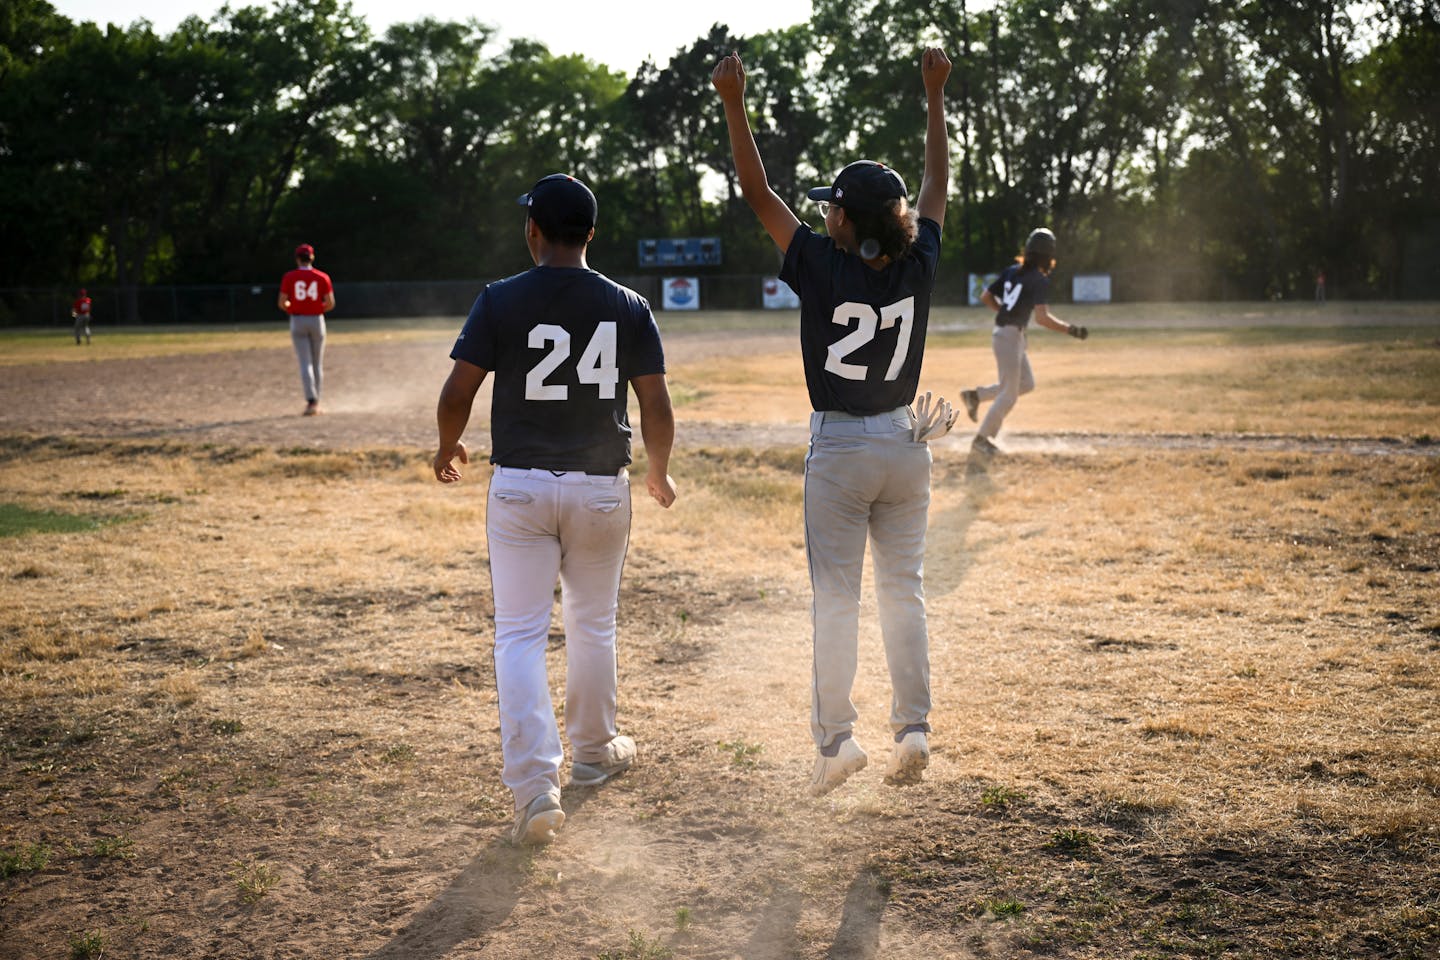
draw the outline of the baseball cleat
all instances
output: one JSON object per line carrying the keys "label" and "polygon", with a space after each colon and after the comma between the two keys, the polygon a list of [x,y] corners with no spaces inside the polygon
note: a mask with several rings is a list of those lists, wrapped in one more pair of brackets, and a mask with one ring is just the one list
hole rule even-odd
{"label": "baseball cleat", "polygon": [[557,832],[563,824],[566,818],[560,804],[559,798],[554,794],[546,793],[535,798],[518,814],[510,836],[511,843],[517,845],[540,845],[547,844],[554,840]]}
{"label": "baseball cleat", "polygon": [[971,453],[986,458],[992,458],[1000,453],[1000,449],[988,438],[977,434],[972,442]]}
{"label": "baseball cleat", "polygon": [[636,757],[637,748],[633,739],[624,735],[618,735],[606,745],[606,755],[604,759],[591,763],[576,761],[572,763],[570,784],[581,786],[593,786],[601,784],[628,768]]}
{"label": "baseball cleat", "polygon": [[[853,774],[864,768],[868,761],[867,755],[853,738],[847,735],[843,739],[827,748],[822,748],[817,756],[810,780],[809,791],[812,796],[820,796],[828,793],[841,785]],[[833,755],[827,755],[827,750],[834,750]]]}
{"label": "baseball cleat", "polygon": [[303,412],[303,416],[314,416],[319,414],[320,412],[318,401],[312,400],[307,402],[307,406]]}
{"label": "baseball cleat", "polygon": [[973,390],[962,390],[960,397],[968,417],[973,422],[977,421],[977,417],[979,406],[979,402],[978,391]]}
{"label": "baseball cleat", "polygon": [[897,735],[893,750],[888,763],[884,779],[887,784],[894,786],[912,785],[920,782],[929,760],[929,750],[925,730],[908,728]]}

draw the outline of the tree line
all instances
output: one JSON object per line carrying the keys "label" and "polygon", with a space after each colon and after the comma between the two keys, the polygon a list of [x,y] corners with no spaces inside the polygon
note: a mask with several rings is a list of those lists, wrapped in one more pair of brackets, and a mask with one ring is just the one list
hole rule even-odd
{"label": "tree line", "polygon": [[773,186],[807,221],[820,222],[803,193],[858,157],[886,160],[918,187],[925,115],[917,59],[926,44],[944,47],[956,65],[947,90],[954,171],[941,289],[960,290],[965,272],[990,272],[1007,261],[1031,226],[1052,226],[1067,270],[1132,271],[1139,291],[1146,275],[1193,278],[1192,296],[1266,297],[1307,293],[1318,269],[1351,296],[1396,296],[1413,264],[1405,245],[1440,224],[1440,7],[1436,0],[1001,0],[980,10],[963,0],[815,0],[810,22],[743,38],[719,23],[663,63],[646,62],[631,76],[525,38],[503,42],[487,24],[419,19],[375,34],[344,0],[287,0],[276,5],[227,7],[210,19],[189,18],[165,36],[143,21],[127,26],[72,23],[44,0],[10,0],[0,13],[0,286],[256,282],[281,272],[296,241],[312,242],[338,277],[354,280],[492,279],[527,267],[516,197],[544,173],[571,171],[594,187],[602,210],[591,262],[609,274],[637,273],[637,241],[643,237],[720,236],[728,273],[774,273],[778,255],[740,199],[709,74],[720,55],[738,50],[747,65],[755,130]]}

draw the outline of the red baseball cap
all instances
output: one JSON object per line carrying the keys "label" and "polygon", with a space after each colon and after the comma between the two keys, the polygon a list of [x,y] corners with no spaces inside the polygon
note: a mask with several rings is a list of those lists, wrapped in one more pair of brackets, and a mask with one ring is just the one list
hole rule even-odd
{"label": "red baseball cap", "polygon": [[314,250],[313,246],[307,243],[303,243],[296,247],[294,255],[298,258],[305,259],[314,259]]}

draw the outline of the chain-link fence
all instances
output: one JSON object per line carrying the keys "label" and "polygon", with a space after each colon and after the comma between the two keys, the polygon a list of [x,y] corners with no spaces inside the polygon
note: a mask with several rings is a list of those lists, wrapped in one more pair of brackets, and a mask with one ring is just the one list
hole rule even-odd
{"label": "chain-link fence", "polygon": [[[282,320],[276,301],[278,289],[274,282],[259,284],[124,287],[102,286],[88,288],[93,302],[93,322],[103,326],[133,319],[141,324],[236,324]],[[408,282],[347,282],[337,278],[335,319],[437,316],[464,319],[486,281],[482,279]],[[1243,296],[1237,286],[1209,270],[1177,268],[1126,268],[1109,271],[1111,298],[1116,302],[1186,301],[1222,301]],[[77,291],[54,288],[0,288],[0,326],[61,326],[71,324],[70,307]],[[764,306],[764,291],[768,278],[758,274],[697,274],[690,295],[701,310],[758,310]],[[932,300],[936,306],[963,305],[969,301],[968,275],[948,266],[942,269]],[[658,312],[665,308],[663,275],[616,275],[612,278],[644,295]],[[1063,264],[1051,279],[1052,303],[1070,302],[1072,276]]]}
{"label": "chain-link fence", "polygon": [[[130,321],[146,324],[238,324],[282,320],[276,303],[278,288],[274,283],[250,284],[121,287],[103,285],[87,288],[92,301],[92,323],[110,325]],[[448,316],[464,319],[486,281],[480,279],[424,282],[347,282],[335,280],[336,307],[332,314],[337,318]],[[71,305],[78,291],[53,288],[0,288],[0,326],[69,326]],[[765,277],[758,275],[710,275],[699,278],[698,290],[699,306],[704,309],[761,309]],[[662,277],[655,275],[616,276],[612,278],[644,295],[658,311],[663,308]]]}

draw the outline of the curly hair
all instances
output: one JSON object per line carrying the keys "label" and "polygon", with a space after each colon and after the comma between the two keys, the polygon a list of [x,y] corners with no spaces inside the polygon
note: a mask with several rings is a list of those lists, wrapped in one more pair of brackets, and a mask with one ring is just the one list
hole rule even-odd
{"label": "curly hair", "polygon": [[874,259],[881,256],[888,256],[892,261],[901,259],[907,254],[918,235],[918,218],[916,212],[909,208],[907,200],[902,197],[888,201],[886,212],[878,214],[846,208],[846,214],[853,224],[860,257],[867,259]]}
{"label": "curly hair", "polygon": [[1057,261],[1053,256],[1033,251],[1028,253],[1023,253],[1015,257],[1015,262],[1022,265],[1022,271],[1038,270],[1047,276],[1053,271]]}

